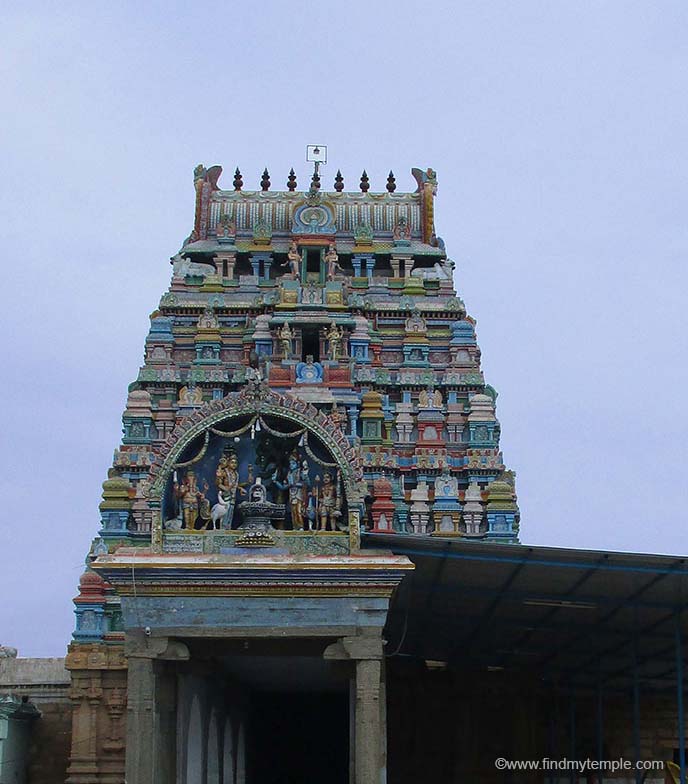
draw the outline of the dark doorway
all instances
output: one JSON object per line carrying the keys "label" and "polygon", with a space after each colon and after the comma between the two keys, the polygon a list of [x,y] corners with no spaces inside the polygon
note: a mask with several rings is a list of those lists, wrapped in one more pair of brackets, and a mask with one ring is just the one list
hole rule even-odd
{"label": "dark doorway", "polygon": [[249,765],[247,784],[349,784],[349,711],[347,693],[254,692],[251,700]]}
{"label": "dark doorway", "polygon": [[306,327],[302,329],[302,361],[307,361],[307,357],[311,354],[314,362],[318,362],[320,358],[319,350],[320,346],[320,342],[319,329]]}
{"label": "dark doorway", "polygon": [[308,249],[306,253],[306,282],[318,284],[322,282],[322,253],[321,249]]}

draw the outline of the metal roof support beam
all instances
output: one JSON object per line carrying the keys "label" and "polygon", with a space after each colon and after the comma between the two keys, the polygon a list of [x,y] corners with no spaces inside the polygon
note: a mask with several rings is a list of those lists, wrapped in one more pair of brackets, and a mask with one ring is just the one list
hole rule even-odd
{"label": "metal roof support beam", "polygon": [[[598,625],[594,623],[551,622],[546,624],[538,621],[538,631],[586,631],[590,633],[598,631]],[[501,626],[512,629],[532,629],[533,621],[522,619],[500,618],[499,622]],[[653,635],[654,639],[671,641],[669,649],[673,662],[674,642],[674,631],[670,633],[659,633]],[[456,619],[457,614],[450,611],[441,612],[434,610],[432,616],[435,621]],[[612,628],[605,628],[605,634],[622,638],[625,644],[628,640],[628,631]],[[477,621],[483,617],[481,614],[475,614],[461,613],[461,619],[468,622]],[[397,615],[403,617],[407,615],[406,610],[400,607],[393,607],[389,613],[390,617]],[[425,611],[419,609],[408,614],[413,617],[421,617],[425,619]],[[581,651],[589,651],[590,647],[587,643],[580,647]],[[411,574],[402,584],[402,588],[407,585],[407,581],[413,579]],[[460,595],[461,591],[456,591],[454,595]]]}
{"label": "metal roof support beam", "polygon": [[[576,595],[575,602],[602,605],[610,604],[615,606],[657,609],[676,610],[676,603],[666,602],[640,601],[620,600],[597,594]],[[520,601],[535,601],[556,602],[566,600],[566,593],[553,594],[530,591],[509,591],[507,595],[509,599]],[[499,595],[500,588],[478,587],[459,585],[438,585],[438,590],[446,591],[456,594],[460,592],[466,595],[473,595],[485,597]],[[397,554],[405,554],[400,552],[393,551]]]}
{"label": "metal roof support beam", "polygon": [[[675,641],[670,646],[659,651],[642,657],[638,663],[641,665],[650,662],[657,664],[671,662],[671,666],[667,669],[656,675],[650,676],[650,679],[661,679],[671,676],[673,677],[675,673]],[[632,670],[633,664],[632,663],[613,670],[608,670],[605,674],[605,679],[607,682],[624,675],[627,671]],[[665,658],[670,654],[672,658]]]}
{"label": "metal roof support beam", "polygon": [[[573,690],[570,696],[570,720],[569,724],[570,734],[570,758],[572,762],[577,759],[576,742],[576,704]],[[569,772],[569,784],[576,784],[576,780],[578,777],[578,773],[572,766]]]}
{"label": "metal roof support beam", "polygon": [[[627,637],[621,642],[596,653],[596,655],[575,669],[566,671],[567,673],[574,674],[583,670],[591,663],[599,660],[604,656],[614,654],[626,648],[629,642],[634,644],[635,636],[635,632],[633,637]],[[671,613],[644,627],[639,631],[640,637],[645,637],[652,632],[658,627],[670,621],[674,613]],[[626,666],[608,674],[608,678],[614,677],[627,671],[630,667]],[[665,651],[660,651],[643,658],[642,664],[659,656]]]}
{"label": "metal roof support beam", "polygon": [[632,689],[633,705],[632,713],[633,721],[633,741],[635,761],[636,762],[635,779],[636,784],[642,784],[642,775],[640,770],[637,765],[640,760],[640,696],[638,676],[637,643],[637,639],[634,635],[633,642],[633,685]]}
{"label": "metal roof support beam", "polygon": [[[543,628],[544,624],[552,619],[562,607],[553,607],[540,620],[535,622],[532,628],[524,633],[514,644],[514,649],[519,649],[531,639],[536,632]],[[604,560],[604,557],[581,575],[574,583],[562,596],[565,602],[569,596],[574,596],[579,588],[594,575],[598,567]],[[504,657],[502,662],[505,666],[510,657]]]}
{"label": "metal roof support beam", "polygon": [[456,653],[459,649],[467,644],[472,648],[478,633],[495,613],[499,604],[526,564],[528,559],[524,558],[522,562],[514,567],[507,578],[497,590],[496,594],[483,614],[479,616],[477,621],[468,634],[454,644],[450,656],[450,660],[454,659]]}
{"label": "metal roof support beam", "polygon": [[[665,609],[675,611],[676,603],[667,602],[639,601],[628,599],[622,601],[598,594],[576,595],[575,601],[585,603],[604,605],[612,605],[616,607],[636,607],[654,609]],[[501,593],[500,588],[491,588],[487,586],[476,587],[448,585],[438,585],[437,590],[450,592],[454,594],[460,591],[467,595],[490,596],[495,596]],[[507,596],[515,600],[538,600],[555,602],[565,600],[568,593],[548,594],[531,591],[509,591]],[[424,553],[424,555],[451,559],[456,556],[451,553],[443,553]],[[394,547],[393,552],[400,555],[409,555],[410,551]],[[523,563],[512,559],[510,563]],[[666,576],[663,571],[658,577]],[[528,565],[532,566],[533,562],[528,561]]]}
{"label": "metal roof support beam", "polygon": [[448,542],[444,550],[444,557],[442,557],[434,573],[433,578],[428,590],[425,605],[425,617],[424,622],[421,626],[417,637],[421,642],[425,636],[426,631],[431,620],[431,608],[434,598],[436,592],[441,589],[441,581],[442,575],[446,562],[446,558],[449,553],[450,543]]}
{"label": "metal roof support beam", "polygon": [[682,638],[680,620],[680,611],[675,615],[675,636],[676,658],[676,682],[677,700],[679,752],[680,784],[686,784],[686,760],[685,737],[684,696],[683,664],[682,643]]}
{"label": "metal roof support beam", "polygon": [[[654,577],[646,582],[630,595],[630,600],[635,601],[669,575],[671,571],[664,571],[660,573],[656,573]],[[617,645],[603,652],[596,652],[593,656],[588,658],[582,665],[573,671],[576,672],[586,668],[597,661],[602,656],[619,649],[620,646]],[[617,602],[602,618],[598,619],[598,625],[603,626],[624,607],[624,602]],[[556,658],[560,650],[581,638],[581,635],[574,635],[573,638],[567,641],[566,645],[559,646],[542,661],[542,666],[546,666],[551,660]],[[675,568],[684,563],[684,558],[674,563]],[[651,625],[650,628],[660,625],[661,621]]]}
{"label": "metal roof support beam", "polygon": [[601,678],[598,679],[597,696],[596,725],[597,747],[597,759],[600,764],[604,758],[604,693]]}

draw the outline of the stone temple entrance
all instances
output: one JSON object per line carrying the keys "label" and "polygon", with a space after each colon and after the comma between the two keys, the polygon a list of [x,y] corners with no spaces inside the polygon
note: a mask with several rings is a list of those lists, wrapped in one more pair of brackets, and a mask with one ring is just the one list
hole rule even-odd
{"label": "stone temple entrance", "polygon": [[177,779],[179,783],[234,784],[247,781],[253,784],[318,784],[324,780],[337,784],[348,784],[350,720],[349,695],[352,681],[349,664],[322,658],[328,642],[317,640],[261,640],[238,642],[216,640],[203,643],[189,641],[190,660],[176,664],[177,692]]}
{"label": "stone temple entrance", "polygon": [[128,670],[126,782],[132,784],[279,784],[317,782],[377,784],[386,780],[386,730],[383,631],[391,592],[412,565],[403,557],[361,552],[337,558],[249,553],[220,555],[136,554],[121,551],[95,564],[121,594]]}
{"label": "stone temple entrance", "polygon": [[127,665],[126,784],[316,784],[381,784],[386,778],[384,653],[383,632],[391,595],[413,565],[405,556],[360,551],[360,519],[364,487],[362,466],[336,420],[299,399],[282,397],[253,380],[240,392],[212,403],[186,419],[156,458],[146,502],[152,518],[151,547],[122,547],[95,557],[91,566],[120,596]]}

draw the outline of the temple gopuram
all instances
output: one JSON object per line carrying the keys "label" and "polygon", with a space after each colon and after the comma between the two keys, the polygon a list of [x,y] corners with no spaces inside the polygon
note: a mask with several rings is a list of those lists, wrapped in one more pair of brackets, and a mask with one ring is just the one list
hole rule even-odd
{"label": "temple gopuram", "polygon": [[[494,759],[622,754],[682,756],[684,717],[662,693],[682,694],[683,560],[665,557],[568,551],[520,545],[514,474],[503,463],[495,391],[482,375],[475,323],[454,287],[454,266],[433,222],[438,179],[433,169],[411,169],[412,190],[401,192],[391,171],[383,190],[372,191],[366,171],[351,190],[338,170],[331,190],[323,189],[318,162],[307,188],[299,188],[292,168],[282,189],[274,189],[266,169],[257,191],[245,190],[239,168],[226,189],[221,166],[196,166],[194,228],[172,260],[172,281],[150,317],[142,367],[128,390],[121,443],[103,485],[99,530],[91,545],[75,602],[76,626],[65,664],[71,674],[72,736],[66,780],[69,784],[400,784],[415,782],[543,782],[542,773],[495,769]],[[652,721],[643,722],[641,695],[653,693]],[[663,640],[678,651],[659,656]],[[553,774],[547,782],[574,780]]]}

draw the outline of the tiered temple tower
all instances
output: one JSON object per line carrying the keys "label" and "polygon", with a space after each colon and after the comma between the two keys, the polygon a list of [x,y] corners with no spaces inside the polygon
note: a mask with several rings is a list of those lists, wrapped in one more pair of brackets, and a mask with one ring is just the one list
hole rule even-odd
{"label": "tiered temple tower", "polygon": [[[152,315],[143,364],[130,390],[123,419],[124,436],[103,489],[100,527],[76,601],[77,623],[67,665],[72,670],[75,717],[70,783],[121,781],[126,744],[128,782],[157,782],[197,780],[189,725],[173,748],[158,732],[193,720],[194,698],[208,714],[212,689],[183,668],[206,655],[188,640],[278,634],[268,609],[283,608],[279,623],[306,639],[328,640],[324,658],[354,661],[353,687],[362,696],[350,734],[359,733],[352,759],[357,784],[379,780],[380,757],[360,722],[371,720],[370,689],[383,683],[379,642],[389,596],[411,564],[404,558],[359,551],[365,530],[516,543],[519,521],[512,473],[504,469],[495,414],[496,391],[483,379],[474,322],[454,288],[453,269],[432,221],[437,184],[434,170],[412,169],[416,190],[400,193],[391,172],[384,191],[371,193],[365,171],[358,190],[348,192],[338,171],[332,192],[322,192],[317,173],[304,193],[291,172],[284,190],[273,190],[266,170],[259,191],[245,191],[238,168],[230,190],[218,186],[222,168],[198,166],[194,172],[195,214],[193,231],[172,260],[172,282]],[[223,766],[230,766],[239,781],[237,755]],[[214,705],[217,722],[231,718]],[[122,716],[129,689],[127,722]]]}

